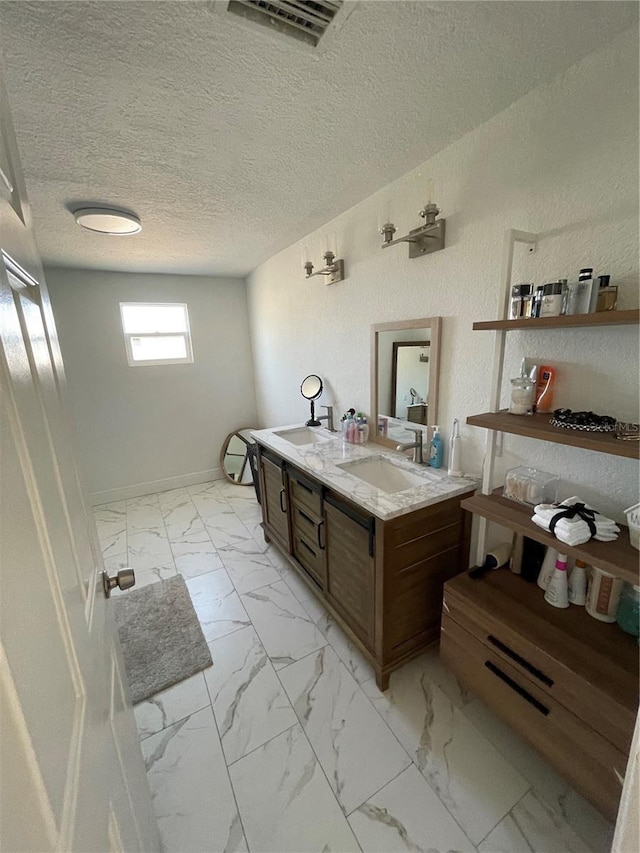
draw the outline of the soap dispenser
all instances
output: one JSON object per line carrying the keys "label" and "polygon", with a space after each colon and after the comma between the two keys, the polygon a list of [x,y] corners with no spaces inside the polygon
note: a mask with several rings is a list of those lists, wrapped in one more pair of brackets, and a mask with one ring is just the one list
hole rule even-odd
{"label": "soap dispenser", "polygon": [[439,468],[442,466],[443,458],[443,442],[440,433],[440,428],[438,425],[434,425],[434,433],[430,443],[430,452],[429,465],[433,468]]}

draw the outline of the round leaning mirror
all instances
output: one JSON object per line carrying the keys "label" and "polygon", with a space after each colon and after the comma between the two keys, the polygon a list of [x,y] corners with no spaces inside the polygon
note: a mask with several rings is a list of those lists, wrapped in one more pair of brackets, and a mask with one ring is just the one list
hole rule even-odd
{"label": "round leaning mirror", "polygon": [[220,457],[220,466],[226,478],[236,485],[253,485],[252,471],[247,447],[255,442],[250,434],[250,428],[235,431],[228,435],[223,445]]}
{"label": "round leaning mirror", "polygon": [[321,396],[323,389],[322,379],[316,375],[308,375],[303,381],[301,385],[301,390],[302,396],[309,400],[314,400]]}

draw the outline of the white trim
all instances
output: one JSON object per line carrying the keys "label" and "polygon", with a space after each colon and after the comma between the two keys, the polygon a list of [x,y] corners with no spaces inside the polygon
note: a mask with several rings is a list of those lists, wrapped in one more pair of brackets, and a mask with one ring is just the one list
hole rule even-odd
{"label": "white trim", "polygon": [[216,468],[184,475],[179,475],[158,480],[145,482],[98,492],[91,494],[91,502],[93,506],[136,497],[157,492],[170,490],[224,478],[221,468]]}

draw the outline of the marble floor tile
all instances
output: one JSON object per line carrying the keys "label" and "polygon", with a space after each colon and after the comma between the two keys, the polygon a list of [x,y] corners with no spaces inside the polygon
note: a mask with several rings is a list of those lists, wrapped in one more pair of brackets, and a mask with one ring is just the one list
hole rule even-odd
{"label": "marble floor tile", "polygon": [[196,549],[185,545],[184,549],[178,549],[179,553],[177,555],[174,546],[177,543],[172,543],[172,548],[174,555],[175,562],[178,573],[182,574],[185,579],[191,578],[224,568],[223,563],[219,555],[213,546]]}
{"label": "marble floor tile", "polygon": [[478,847],[479,853],[591,853],[590,849],[565,821],[555,813],[532,792],[528,792],[504,819],[495,827]]}
{"label": "marble floor tile", "polygon": [[222,548],[218,553],[238,593],[245,593],[264,586],[278,582],[280,577],[277,571],[266,556],[259,554],[247,554],[232,548]]}
{"label": "marble floor tile", "polygon": [[134,569],[143,570],[171,563],[174,558],[163,526],[162,528],[136,530],[128,534],[128,555],[129,563]]}
{"label": "marble floor tile", "polygon": [[210,705],[210,699],[203,672],[200,672],[156,694],[151,698],[140,703],[133,708],[138,728],[140,739],[144,739],[172,725],[190,715]]}
{"label": "marble floor tile", "polygon": [[232,765],[229,770],[250,849],[254,853],[321,853],[356,853],[360,849],[301,728],[296,725]]}
{"label": "marble floor tile", "polygon": [[216,481],[209,481],[201,483],[193,484],[189,486],[185,487],[187,492],[192,495],[196,495],[214,491],[216,488]]}
{"label": "marble floor tile", "polygon": [[174,502],[173,506],[162,511],[167,536],[171,541],[192,538],[198,538],[205,534],[204,525],[190,496],[187,494],[182,496],[180,503]]}
{"label": "marble floor tile", "polygon": [[204,672],[224,753],[228,764],[235,762],[254,749],[297,723],[297,718],[263,647],[254,629],[247,627],[219,639],[209,644],[214,665]]}
{"label": "marble floor tile", "polygon": [[219,515],[205,519],[206,528],[211,539],[216,548],[231,547],[239,547],[240,543],[252,539],[247,529],[234,512]]}
{"label": "marble floor tile", "polygon": [[159,493],[152,493],[132,498],[126,500],[127,509],[142,506],[159,506]]}
{"label": "marble floor tile", "polygon": [[500,754],[430,678],[421,661],[417,660],[392,673],[388,691],[381,693],[373,681],[365,682],[363,688],[382,717],[394,732],[426,779],[472,842],[476,845],[502,819],[529,788],[529,784]]}
{"label": "marble floor tile", "polygon": [[163,850],[167,853],[202,853],[206,851],[246,851],[247,847],[229,779],[211,708],[207,707],[164,730],[142,741],[141,745],[145,761]]}
{"label": "marble floor tile", "polygon": [[413,853],[471,853],[475,853],[475,848],[463,832],[415,766],[411,765],[350,815],[349,822],[364,853],[400,853],[407,850]]}
{"label": "marble floor tile", "polygon": [[95,507],[93,511],[98,533],[98,538],[101,543],[121,533],[126,530],[127,519],[126,514],[126,501],[116,502],[117,503],[106,504]]}
{"label": "marble floor tile", "polygon": [[205,523],[209,520],[213,520],[219,516],[224,515],[234,515],[233,511],[224,498],[216,492],[203,492],[198,494],[191,493],[191,499],[198,513]]}
{"label": "marble floor tile", "polygon": [[[317,597],[306,581],[301,578],[297,571],[290,566],[287,562],[283,562],[276,566],[277,570],[281,578],[300,602],[305,602],[309,600],[317,600]],[[271,561],[277,563],[277,559],[275,560],[270,552],[268,556]]]}
{"label": "marble floor tile", "polygon": [[221,569],[189,579],[187,585],[206,640],[211,641],[249,625],[250,620],[225,570]]}
{"label": "marble floor tile", "polygon": [[190,498],[190,494],[186,486],[158,493],[158,501],[161,511],[164,513],[169,511],[175,507],[183,504],[185,497]]}
{"label": "marble floor tile", "polygon": [[280,581],[274,584],[242,595],[241,599],[260,638],[275,668],[279,669],[326,645],[326,640],[317,628],[284,582]]}
{"label": "marble floor tile", "polygon": [[328,646],[281,670],[279,675],[307,736],[345,813],[353,811],[410,764],[410,758],[370,704],[357,683],[346,669],[332,648]]}
{"label": "marble floor tile", "polygon": [[347,636],[336,620],[323,605],[317,597],[313,596],[312,598],[301,601],[302,605],[319,629],[327,639],[349,671],[360,685],[374,677],[374,671],[372,666],[359,649]]}
{"label": "marble floor tile", "polygon": [[149,529],[156,529],[162,531],[164,536],[165,530],[162,514],[158,505],[136,505],[127,509],[127,527],[129,532],[132,533]]}

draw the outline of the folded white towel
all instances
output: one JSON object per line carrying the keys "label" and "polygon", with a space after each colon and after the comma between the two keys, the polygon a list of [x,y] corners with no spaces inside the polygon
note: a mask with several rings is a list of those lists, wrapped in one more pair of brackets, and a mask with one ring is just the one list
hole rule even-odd
{"label": "folded white towel", "polygon": [[[584,519],[577,515],[572,518],[560,518],[554,527],[554,535],[561,541],[571,546],[575,546],[587,542],[592,536],[590,527]],[[554,517],[561,511],[563,507],[569,508],[578,503],[585,503],[577,495],[565,500],[560,505],[540,504],[535,507],[532,521],[543,529],[549,530]],[[593,520],[596,530],[594,538],[600,541],[614,541],[621,530],[613,520],[599,514],[596,514]],[[585,509],[593,509],[590,505],[585,504]]]}

